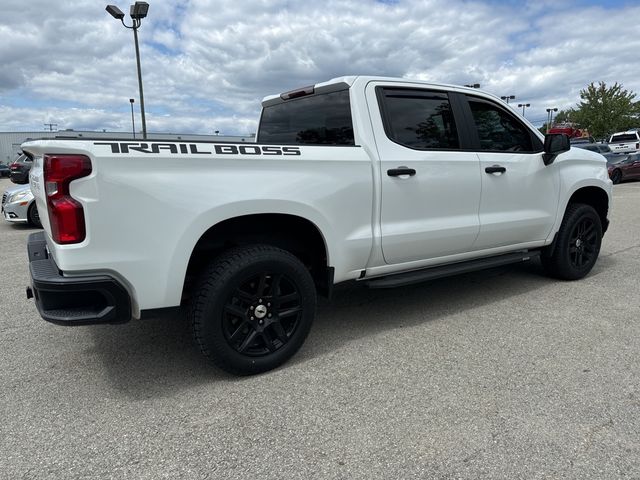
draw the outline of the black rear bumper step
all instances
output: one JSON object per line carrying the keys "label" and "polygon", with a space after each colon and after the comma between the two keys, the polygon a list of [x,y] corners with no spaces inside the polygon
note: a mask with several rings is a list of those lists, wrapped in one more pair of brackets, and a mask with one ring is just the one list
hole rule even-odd
{"label": "black rear bumper step", "polygon": [[28,241],[28,254],[32,288],[27,288],[27,296],[33,296],[39,312],[43,319],[55,324],[68,326],[110,323],[123,323],[131,320],[131,302],[128,292],[117,279],[105,274],[67,277],[62,274],[52,258],[48,256],[44,231],[30,234]]}
{"label": "black rear bumper step", "polygon": [[401,273],[374,279],[367,281],[367,285],[371,288],[391,288],[413,284],[436,279],[470,272],[529,260],[540,255],[540,250],[535,251],[517,252],[440,266],[433,267]]}

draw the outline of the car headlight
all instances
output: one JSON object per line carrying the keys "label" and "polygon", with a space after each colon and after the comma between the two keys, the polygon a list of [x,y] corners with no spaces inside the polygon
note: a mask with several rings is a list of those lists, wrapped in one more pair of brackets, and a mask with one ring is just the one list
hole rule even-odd
{"label": "car headlight", "polygon": [[15,202],[23,200],[29,200],[31,199],[26,197],[31,197],[31,194],[32,195],[30,191],[21,191],[23,192],[19,192],[15,193],[7,199],[7,203],[11,202]]}

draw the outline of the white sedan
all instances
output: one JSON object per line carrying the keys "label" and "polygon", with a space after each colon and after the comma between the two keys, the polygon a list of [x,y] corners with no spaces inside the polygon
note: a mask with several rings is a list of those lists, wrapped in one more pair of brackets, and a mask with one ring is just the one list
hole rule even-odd
{"label": "white sedan", "polygon": [[19,223],[26,223],[33,226],[41,227],[41,223],[34,199],[34,197],[30,189],[30,184],[20,185],[7,189],[2,196],[1,212],[5,219],[10,222]]}

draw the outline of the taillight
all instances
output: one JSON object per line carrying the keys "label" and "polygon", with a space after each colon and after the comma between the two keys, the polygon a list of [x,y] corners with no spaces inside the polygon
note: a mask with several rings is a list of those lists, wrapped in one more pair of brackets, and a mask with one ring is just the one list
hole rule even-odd
{"label": "taillight", "polygon": [[45,155],[43,171],[49,219],[50,220],[52,239],[59,244],[69,244],[82,242],[86,235],[84,216],[82,205],[70,195],[69,186],[72,181],[89,175],[92,170],[90,159],[83,155]]}

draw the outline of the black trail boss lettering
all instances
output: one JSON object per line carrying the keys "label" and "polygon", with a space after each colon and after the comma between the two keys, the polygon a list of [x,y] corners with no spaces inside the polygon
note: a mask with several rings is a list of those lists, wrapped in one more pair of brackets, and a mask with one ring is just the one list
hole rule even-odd
{"label": "black trail boss lettering", "polygon": [[215,153],[218,154],[238,154],[238,150],[237,146],[233,145],[215,145]]}
{"label": "black trail boss lettering", "polygon": [[[93,142],[97,146],[102,145],[109,146],[112,154],[126,154],[132,151],[149,154],[200,155],[213,155],[214,152],[206,150],[200,150],[202,145],[195,144],[159,142],[158,143],[140,142]],[[213,147],[216,155],[244,155],[287,156],[300,156],[301,152],[300,147],[288,147],[272,146],[221,144],[215,144]]]}

